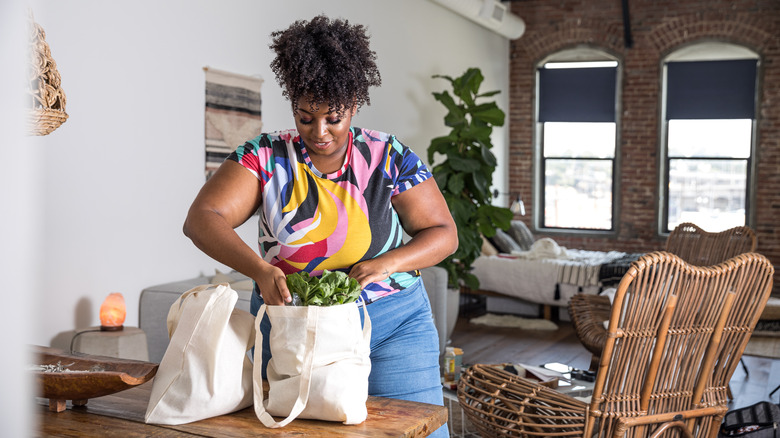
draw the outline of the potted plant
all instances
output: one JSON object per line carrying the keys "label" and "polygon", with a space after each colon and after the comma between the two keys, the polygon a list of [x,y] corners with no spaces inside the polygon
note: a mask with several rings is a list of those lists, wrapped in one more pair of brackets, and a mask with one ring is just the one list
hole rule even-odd
{"label": "potted plant", "polygon": [[508,229],[513,215],[509,209],[492,205],[492,177],[497,163],[495,155],[491,151],[492,145],[490,137],[494,126],[504,126],[505,113],[492,101],[479,103],[481,99],[496,95],[500,91],[491,91],[480,94],[479,89],[484,78],[479,68],[469,68],[462,76],[455,78],[438,74],[432,77],[447,79],[452,87],[452,95],[447,91],[433,93],[434,97],[446,107],[448,112],[444,119],[446,125],[452,129],[448,135],[433,139],[428,149],[428,162],[433,163],[435,154],[441,154],[445,158],[433,166],[431,170],[438,185],[443,194],[458,229],[459,246],[455,253],[438,264],[447,270],[449,289],[459,289],[462,285],[474,290],[479,289],[479,280],[471,273],[473,261],[481,254],[482,236],[493,237],[497,228]]}

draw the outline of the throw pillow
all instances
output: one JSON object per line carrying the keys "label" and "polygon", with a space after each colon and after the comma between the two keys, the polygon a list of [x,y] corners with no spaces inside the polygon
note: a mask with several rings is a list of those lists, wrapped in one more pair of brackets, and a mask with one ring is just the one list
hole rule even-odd
{"label": "throw pillow", "polygon": [[481,235],[482,239],[482,243],[481,252],[484,255],[489,256],[493,256],[498,254],[499,253],[497,249],[488,241],[488,239]]}
{"label": "throw pillow", "polygon": [[500,229],[496,229],[496,235],[490,238],[490,242],[498,249],[500,253],[510,254],[514,252],[524,251],[517,242],[508,234]]}
{"label": "throw pillow", "polygon": [[523,251],[528,251],[534,243],[534,238],[531,232],[522,220],[512,220],[510,229],[506,232],[519,244]]}

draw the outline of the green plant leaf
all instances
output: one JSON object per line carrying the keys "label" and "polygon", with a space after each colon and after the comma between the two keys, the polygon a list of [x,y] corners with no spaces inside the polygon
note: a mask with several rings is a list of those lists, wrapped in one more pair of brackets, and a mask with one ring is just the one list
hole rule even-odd
{"label": "green plant leaf", "polygon": [[455,154],[449,153],[448,158],[449,163],[453,170],[461,172],[475,172],[480,170],[481,166],[479,162],[472,160],[464,158]]}
{"label": "green plant leaf", "polygon": [[464,276],[464,281],[467,287],[468,287],[472,290],[478,290],[480,285],[478,278],[474,275],[470,273],[466,273]]}
{"label": "green plant leaf", "polygon": [[450,111],[445,117],[445,124],[450,127],[455,128],[465,126],[468,122],[463,111],[455,110],[457,111]]}
{"label": "green plant leaf", "polygon": [[448,180],[446,186],[447,190],[453,193],[458,193],[462,192],[465,185],[464,180],[464,174],[453,174]]}
{"label": "green plant leaf", "polygon": [[486,164],[494,168],[497,166],[497,161],[495,156],[489,148],[485,147],[484,147],[480,149],[480,151],[483,159]]}
{"label": "green plant leaf", "polygon": [[499,93],[502,91],[498,90],[494,90],[492,91],[491,91],[479,94],[475,97],[481,98],[494,96],[493,95],[501,94]]}
{"label": "green plant leaf", "polygon": [[451,84],[455,81],[454,80],[451,76],[445,75],[433,75],[432,78],[440,78],[448,80]]}
{"label": "green plant leaf", "polygon": [[492,133],[492,127],[483,121],[474,119],[470,125],[462,130],[463,135],[473,139],[473,142],[481,146],[488,147],[492,147],[490,140],[490,136]]}
{"label": "green plant leaf", "polygon": [[486,222],[492,224],[493,228],[500,228],[505,230],[510,227],[513,216],[510,210],[506,208],[493,206],[493,205],[481,205],[477,210],[477,217],[480,222]]}
{"label": "green plant leaf", "polygon": [[489,222],[480,222],[479,225],[479,229],[482,234],[486,237],[488,238],[493,237],[496,233],[496,228]]}
{"label": "green plant leaf", "polygon": [[453,137],[454,136],[450,135],[439,137],[433,139],[428,149],[428,158],[429,162],[434,163],[434,154],[437,153],[445,154],[446,150],[450,148],[451,144],[457,141],[457,137]]}
{"label": "green plant leaf", "polygon": [[487,178],[486,174],[481,172],[477,172],[472,175],[474,198],[481,203],[489,202],[489,199],[487,199],[486,194],[488,197],[490,193],[489,190],[490,182]]}
{"label": "green plant leaf", "polygon": [[455,92],[459,97],[465,101],[468,100],[472,102],[478,93],[479,88],[484,79],[484,77],[478,68],[470,68],[459,78],[455,80],[459,82],[460,88]]}
{"label": "green plant leaf", "polygon": [[433,93],[434,97],[444,105],[450,113],[455,112],[463,113],[463,109],[456,103],[451,95],[446,91],[439,93]]}
{"label": "green plant leaf", "polygon": [[490,104],[480,105],[481,106],[472,112],[473,119],[474,118],[495,126],[503,126],[505,117],[505,113],[494,104]]}

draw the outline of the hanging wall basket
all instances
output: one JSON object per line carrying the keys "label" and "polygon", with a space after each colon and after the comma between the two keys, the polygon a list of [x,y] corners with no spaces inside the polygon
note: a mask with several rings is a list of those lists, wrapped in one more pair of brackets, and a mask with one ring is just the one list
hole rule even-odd
{"label": "hanging wall basket", "polygon": [[65,110],[66,98],[61,86],[61,79],[54,60],[51,55],[49,46],[45,39],[45,33],[42,27],[36,23],[30,12],[29,41],[30,68],[29,73],[29,89],[31,104],[28,119],[28,126],[29,134],[40,136],[49,134],[67,120],[68,116]]}

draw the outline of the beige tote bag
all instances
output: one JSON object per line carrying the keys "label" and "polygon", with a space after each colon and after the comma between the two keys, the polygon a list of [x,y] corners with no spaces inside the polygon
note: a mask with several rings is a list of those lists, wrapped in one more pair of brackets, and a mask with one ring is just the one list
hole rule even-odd
{"label": "beige tote bag", "polygon": [[234,308],[239,295],[227,284],[201,285],[182,294],[170,308],[167,320],[170,342],[153,381],[153,388],[145,416],[146,423],[165,424],[181,424],[230,413],[250,406],[253,402],[252,389],[252,363],[247,353],[254,344],[254,318],[249,312]]}
{"label": "beige tote bag", "polygon": [[[368,377],[371,369],[370,358],[371,321],[364,305],[363,309],[365,322],[361,328],[359,309],[356,303],[333,306],[272,306],[262,305],[256,318],[256,346],[254,356],[254,401],[256,415],[265,426],[271,428],[283,427],[298,417],[355,424],[362,423],[367,418],[366,402],[368,395]],[[264,400],[261,372],[263,335],[258,326],[266,312],[269,317],[272,327],[269,336],[271,356],[267,369],[269,388],[268,399]],[[277,423],[271,416],[287,417]]]}

